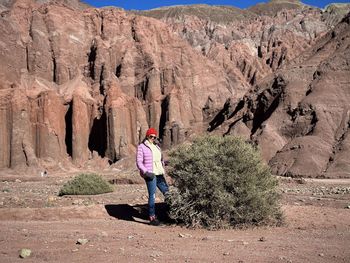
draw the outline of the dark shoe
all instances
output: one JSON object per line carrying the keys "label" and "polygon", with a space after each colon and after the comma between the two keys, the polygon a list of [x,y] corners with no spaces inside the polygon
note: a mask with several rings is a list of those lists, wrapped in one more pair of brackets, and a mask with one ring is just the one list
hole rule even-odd
{"label": "dark shoe", "polygon": [[149,224],[153,226],[159,226],[160,225],[160,221],[159,220],[155,218],[155,219],[150,220],[150,223]]}

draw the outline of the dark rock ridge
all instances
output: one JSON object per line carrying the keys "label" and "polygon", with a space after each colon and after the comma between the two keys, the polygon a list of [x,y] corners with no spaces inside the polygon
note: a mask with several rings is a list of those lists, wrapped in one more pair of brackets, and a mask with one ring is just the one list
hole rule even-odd
{"label": "dark rock ridge", "polygon": [[260,15],[275,16],[278,12],[286,10],[288,10],[308,8],[309,7],[301,2],[302,1],[296,0],[270,0],[269,2],[265,3],[260,3],[256,5],[249,8],[248,9],[248,10],[257,14]]}
{"label": "dark rock ridge", "polygon": [[339,23],[342,18],[349,12],[350,8],[350,3],[339,3],[335,4],[331,4],[325,7],[322,14],[322,18],[326,23],[326,24],[331,26],[332,27]]}
{"label": "dark rock ridge", "polygon": [[244,20],[248,18],[254,18],[258,16],[253,12],[229,6],[212,6],[204,4],[199,4],[197,5],[184,5],[165,7],[149,10],[135,12],[138,14],[164,20],[170,20],[170,21],[179,19],[180,20],[187,16],[192,17],[196,17],[203,20],[209,20],[216,23],[227,24],[237,21]]}

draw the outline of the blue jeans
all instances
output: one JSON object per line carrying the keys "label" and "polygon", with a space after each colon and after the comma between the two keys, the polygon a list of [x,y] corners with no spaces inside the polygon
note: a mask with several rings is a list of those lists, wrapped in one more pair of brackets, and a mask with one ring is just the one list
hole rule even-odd
{"label": "blue jeans", "polygon": [[169,189],[168,185],[165,180],[164,175],[156,175],[152,180],[146,179],[145,179],[148,191],[148,196],[149,194],[148,200],[149,212],[149,216],[155,216],[155,198],[156,188],[158,187],[159,189],[162,193],[164,196],[169,190]]}

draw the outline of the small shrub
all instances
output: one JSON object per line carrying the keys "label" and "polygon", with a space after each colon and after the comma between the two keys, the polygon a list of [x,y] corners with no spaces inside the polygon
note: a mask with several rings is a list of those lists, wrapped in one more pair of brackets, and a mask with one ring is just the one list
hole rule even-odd
{"label": "small shrub", "polygon": [[279,195],[276,188],[278,180],[272,176],[269,169],[262,161],[259,151],[251,145],[245,142],[240,138],[229,136],[224,137],[212,136],[206,136],[197,139],[191,144],[183,145],[170,152],[169,164],[170,164],[169,176],[173,179],[174,187],[169,193],[166,200],[170,208],[170,217],[191,227],[202,227],[212,229],[216,229],[234,226],[280,223],[282,215],[278,201]]}
{"label": "small shrub", "polygon": [[74,178],[63,185],[59,192],[59,196],[68,195],[93,195],[111,192],[113,192],[113,187],[105,180],[100,176],[95,174],[80,174]]}

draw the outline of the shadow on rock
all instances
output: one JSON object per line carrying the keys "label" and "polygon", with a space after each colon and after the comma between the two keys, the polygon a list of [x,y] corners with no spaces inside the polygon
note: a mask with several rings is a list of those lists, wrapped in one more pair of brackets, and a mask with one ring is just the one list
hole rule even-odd
{"label": "shadow on rock", "polygon": [[[104,206],[106,210],[109,215],[116,218],[120,220],[132,221],[142,223],[148,223],[149,216],[148,215],[148,204],[142,205],[134,205],[134,206],[127,204],[109,204]],[[167,224],[173,224],[174,220],[171,219],[168,214],[169,209],[167,203],[156,203],[156,213],[157,217],[162,223]]]}

